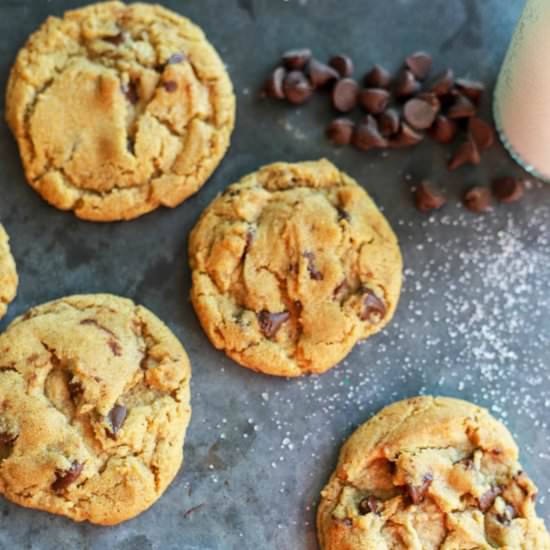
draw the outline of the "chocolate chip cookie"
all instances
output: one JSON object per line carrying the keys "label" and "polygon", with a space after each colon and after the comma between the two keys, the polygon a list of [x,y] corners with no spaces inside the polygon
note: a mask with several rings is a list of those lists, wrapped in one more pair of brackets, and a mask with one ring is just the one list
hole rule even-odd
{"label": "chocolate chip cookie", "polygon": [[191,297],[200,322],[213,344],[243,366],[271,375],[296,376],[308,373],[322,373],[344,358],[356,342],[378,332],[391,320],[397,304],[402,280],[402,261],[397,240],[388,223],[361,186],[326,160],[293,164],[278,163],[267,166],[228,187],[203,213],[190,238],[190,260],[193,281]]}
{"label": "chocolate chip cookie", "polygon": [[10,250],[8,236],[1,223],[0,225],[0,319],[5,316],[9,303],[11,303],[15,297],[18,284],[18,277],[14,260]]}
{"label": "chocolate chip cookie", "polygon": [[465,550],[519,549],[550,550],[550,538],[541,519],[537,518],[535,508],[536,487],[523,471],[518,461],[518,450],[509,431],[485,410],[467,402],[448,398],[419,397],[393,404],[383,410],[356,431],[343,447],[337,468],[323,492],[318,514],[318,534],[322,550],[410,550],[414,549]]}
{"label": "chocolate chip cookie", "polygon": [[162,206],[175,207],[199,189],[218,165],[228,148],[235,117],[235,100],[231,83],[221,60],[200,29],[185,18],[158,5],[106,2],[67,12],[63,18],[50,17],[30,38],[18,55],[9,80],[6,107],[7,120],[18,142],[28,182],[45,199],[57,208],[73,211],[81,219],[104,221],[132,219]]}
{"label": "chocolate chip cookie", "polygon": [[21,505],[63,515],[75,520],[107,525],[116,524],[135,516],[151,506],[161,495],[178,472],[183,458],[183,441],[191,412],[189,402],[190,365],[183,347],[166,326],[151,312],[125,299],[108,295],[89,295],[64,298],[35,308],[13,322],[0,338],[0,494]]}

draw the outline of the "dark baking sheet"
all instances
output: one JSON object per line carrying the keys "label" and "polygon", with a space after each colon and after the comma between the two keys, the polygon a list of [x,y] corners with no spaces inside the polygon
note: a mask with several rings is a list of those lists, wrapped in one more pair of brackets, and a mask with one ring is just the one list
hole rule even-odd
{"label": "dark baking sheet", "polygon": [[[131,297],[158,313],[182,340],[193,361],[193,418],[186,442],[186,465],[165,495],[148,513],[115,528],[100,528],[25,509],[0,500],[0,549],[73,549],[311,549],[315,548],[314,512],[320,490],[334,466],[340,445],[356,426],[391,401],[423,392],[467,398],[490,408],[513,430],[522,448],[523,464],[541,488],[539,513],[550,518],[550,436],[549,299],[550,188],[535,185],[523,202],[477,218],[458,207],[460,192],[471,183],[486,183],[491,177],[519,172],[499,146],[486,155],[481,167],[450,175],[444,167],[447,150],[429,143],[410,151],[368,154],[331,148],[323,139],[323,126],[331,117],[325,98],[299,109],[257,99],[258,86],[283,49],[310,44],[322,59],[339,50],[352,54],[361,73],[377,61],[395,69],[409,51],[424,48],[434,52],[440,69],[451,66],[460,74],[478,77],[492,85],[523,1],[517,0],[255,0],[175,0],[162,2],[199,23],[227,62],[238,96],[238,122],[231,149],[219,170],[201,192],[175,211],[161,210],[134,222],[105,225],[85,223],[47,206],[25,183],[15,145],[5,124],[0,126],[0,216],[9,231],[21,278],[20,293],[1,327],[33,305],[72,293],[109,292]],[[313,159],[326,156],[363,183],[383,209],[401,239],[406,269],[406,284],[395,320],[383,333],[358,346],[342,365],[321,377],[290,381],[264,377],[241,368],[213,349],[202,332],[188,300],[190,279],[186,256],[187,236],[203,208],[228,184],[269,161]],[[79,5],[76,1],[0,0],[0,82],[2,90],[17,49],[46,16]],[[427,176],[444,185],[452,198],[446,210],[432,216],[422,216],[412,208],[408,180]]]}

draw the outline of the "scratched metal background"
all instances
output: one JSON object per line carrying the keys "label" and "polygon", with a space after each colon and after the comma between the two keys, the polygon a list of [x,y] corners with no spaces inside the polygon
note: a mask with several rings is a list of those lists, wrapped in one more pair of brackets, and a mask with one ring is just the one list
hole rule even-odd
{"label": "scratched metal background", "polygon": [[[119,527],[100,528],[24,509],[0,499],[0,549],[161,549],[204,550],[273,548],[279,550],[315,549],[314,511],[318,493],[334,466],[340,444],[353,429],[381,407],[399,398],[425,392],[457,395],[509,413],[505,419],[522,444],[524,464],[541,488],[540,514],[550,517],[548,452],[550,429],[547,424],[550,382],[547,371],[540,369],[529,387],[530,365],[545,364],[550,320],[545,282],[550,278],[550,267],[542,265],[531,283],[532,310],[522,305],[529,333],[512,343],[518,359],[501,365],[503,372],[489,381],[475,362],[458,361],[470,337],[464,333],[438,350],[428,346],[429,339],[447,338],[444,319],[425,325],[419,338],[409,320],[420,303],[426,315],[442,306],[439,301],[453,280],[448,273],[430,278],[433,288],[420,290],[409,277],[394,324],[353,352],[346,364],[318,379],[295,381],[272,379],[243,370],[212,348],[200,328],[188,300],[190,279],[186,256],[187,236],[203,208],[228,184],[262,164],[277,160],[299,160],[327,156],[365,184],[398,231],[409,273],[421,273],[423,266],[449,260],[439,249],[421,245],[460,234],[457,242],[467,253],[480,244],[484,230],[497,231],[510,220],[524,230],[521,234],[527,247],[544,247],[547,241],[530,241],[531,230],[539,234],[547,227],[532,223],[531,209],[550,200],[550,189],[540,187],[530,193],[529,199],[507,210],[506,218],[491,213],[482,227],[443,225],[430,229],[412,207],[403,173],[444,179],[456,200],[465,181],[515,169],[500,147],[490,153],[481,168],[449,176],[443,166],[444,151],[429,145],[384,157],[334,149],[324,141],[321,129],[330,116],[325,99],[298,110],[259,100],[255,91],[283,49],[309,44],[322,59],[340,50],[352,54],[362,72],[376,61],[393,68],[412,50],[423,48],[433,51],[441,68],[448,65],[492,84],[523,2],[519,0],[241,0],[169,0],[162,2],[200,24],[226,61],[238,95],[238,121],[231,150],[215,175],[202,191],[175,211],[161,210],[133,222],[105,225],[85,223],[47,206],[25,183],[15,145],[6,126],[0,123],[0,217],[10,232],[21,278],[20,294],[0,328],[32,305],[73,293],[110,292],[131,297],[152,309],[171,326],[189,351],[193,364],[193,420],[186,440],[186,465],[162,499],[144,515]],[[0,87],[4,90],[8,71],[18,48],[45,17],[78,6],[79,2],[59,0],[0,0]],[[453,200],[445,215],[465,219]],[[516,383],[519,402],[507,385]],[[472,277],[482,276],[471,264]],[[464,291],[465,304],[473,297]]]}

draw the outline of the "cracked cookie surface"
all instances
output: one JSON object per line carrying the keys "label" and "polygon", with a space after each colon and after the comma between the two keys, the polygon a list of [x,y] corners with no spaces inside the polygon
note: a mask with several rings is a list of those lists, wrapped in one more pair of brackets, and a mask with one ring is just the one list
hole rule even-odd
{"label": "cracked cookie surface", "polygon": [[189,251],[193,282],[191,298],[199,319],[211,342],[243,366],[271,375],[290,376],[324,372],[345,357],[356,343],[378,331],[390,321],[398,302],[402,277],[402,261],[397,240],[387,221],[364,190],[353,180],[326,160],[293,164],[279,163],[266,166],[229,187],[208,206],[191,234]]}
{"label": "cracked cookie surface", "polygon": [[9,245],[9,238],[1,223],[0,225],[0,319],[6,315],[8,305],[12,302],[16,295],[18,284],[18,277],[15,263]]}
{"label": "cracked cookie surface", "polygon": [[89,295],[64,298],[35,308],[13,322],[0,338],[0,494],[21,505],[67,516],[73,520],[108,525],[115,524],[135,516],[151,506],[161,495],[175,476],[182,463],[184,437],[191,413],[189,402],[190,365],[183,347],[166,326],[148,310],[128,300],[108,295]]}
{"label": "cracked cookie surface", "polygon": [[81,218],[98,221],[132,219],[161,206],[175,207],[199,189],[218,165],[228,148],[235,117],[235,100],[230,79],[221,60],[200,29],[188,20],[158,5],[106,2],[67,12],[63,18],[50,17],[29,39],[18,55],[9,80],[6,102],[6,117],[18,143],[28,182],[49,203],[63,210],[71,210]]}
{"label": "cracked cookie surface", "polygon": [[323,492],[318,512],[318,534],[322,550],[550,550],[550,538],[541,519],[537,518],[535,509],[536,487],[522,470],[518,460],[518,450],[510,433],[484,409],[463,401],[447,398],[419,397],[394,404],[384,409],[356,431],[343,446],[337,468]]}

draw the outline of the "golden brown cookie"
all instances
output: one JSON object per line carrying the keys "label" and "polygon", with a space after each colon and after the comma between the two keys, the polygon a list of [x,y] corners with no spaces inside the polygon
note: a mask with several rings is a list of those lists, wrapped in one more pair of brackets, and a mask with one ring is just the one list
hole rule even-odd
{"label": "golden brown cookie", "polygon": [[8,305],[12,302],[16,295],[18,283],[18,277],[14,260],[9,247],[9,237],[0,223],[0,319],[6,315]]}
{"label": "golden brown cookie", "polygon": [[213,344],[243,366],[271,375],[297,376],[307,373],[322,373],[344,358],[356,343],[382,329],[392,318],[399,298],[402,276],[402,262],[397,240],[386,220],[366,193],[357,183],[326,160],[293,164],[279,163],[266,166],[226,189],[203,213],[190,238],[190,259],[193,281],[191,297],[200,322]]}
{"label": "golden brown cookie", "polygon": [[166,326],[149,311],[125,299],[108,295],[89,295],[64,298],[35,308],[13,322],[0,339],[0,494],[21,505],[67,516],[75,520],[107,525],[116,524],[135,516],[151,506],[162,494],[179,470],[183,456],[183,441],[191,412],[189,402],[190,365],[183,347]]}
{"label": "golden brown cookie", "polygon": [[221,60],[200,29],[188,20],[158,5],[106,2],[67,12],[63,18],[50,17],[30,38],[18,55],[9,80],[6,103],[7,120],[18,142],[28,182],[49,203],[63,210],[72,210],[81,218],[98,221],[132,219],[162,206],[175,207],[199,189],[218,165],[227,150],[234,124],[235,102],[231,83]]}
{"label": "golden brown cookie", "polygon": [[323,492],[318,514],[318,533],[321,550],[550,550],[550,536],[535,511],[536,488],[518,463],[518,450],[508,430],[484,409],[460,400],[437,397],[419,397],[396,403],[384,409],[355,432],[343,447],[337,468]]}

